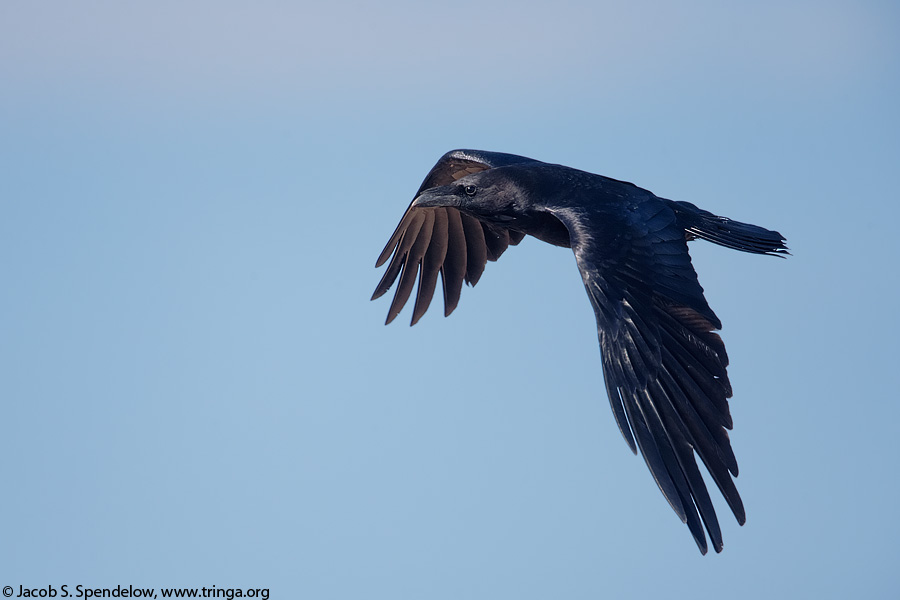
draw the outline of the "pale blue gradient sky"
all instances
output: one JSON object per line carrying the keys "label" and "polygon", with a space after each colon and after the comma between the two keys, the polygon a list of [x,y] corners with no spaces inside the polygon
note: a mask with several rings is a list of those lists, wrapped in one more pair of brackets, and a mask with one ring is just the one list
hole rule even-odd
{"label": "pale blue gradient sky", "polygon": [[[0,515],[0,585],[270,587],[273,598],[478,598],[817,597],[891,597],[898,588],[898,383],[897,171],[900,158],[900,12],[892,2],[692,3],[516,2],[256,3],[3,3],[0,7],[0,411]],[[733,440],[749,522],[739,528],[719,501],[726,551],[704,558],[617,432],[602,385],[594,319],[570,252],[528,239],[492,265],[449,320],[436,307],[412,330],[405,311],[390,328],[382,325],[390,301],[367,302],[379,276],[373,262],[431,164],[455,146],[508,151],[630,180],[660,195],[782,231],[795,255],[788,260],[751,256],[696,242],[691,252],[711,304],[723,321],[735,391]]]}

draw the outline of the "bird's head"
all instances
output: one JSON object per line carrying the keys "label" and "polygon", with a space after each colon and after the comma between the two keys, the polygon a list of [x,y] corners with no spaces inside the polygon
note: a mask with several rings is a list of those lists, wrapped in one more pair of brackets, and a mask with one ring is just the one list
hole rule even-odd
{"label": "bird's head", "polygon": [[415,199],[412,205],[416,207],[454,207],[481,220],[502,225],[507,224],[523,216],[527,208],[527,192],[513,174],[506,172],[510,167],[488,170],[468,175],[448,185],[423,190]]}

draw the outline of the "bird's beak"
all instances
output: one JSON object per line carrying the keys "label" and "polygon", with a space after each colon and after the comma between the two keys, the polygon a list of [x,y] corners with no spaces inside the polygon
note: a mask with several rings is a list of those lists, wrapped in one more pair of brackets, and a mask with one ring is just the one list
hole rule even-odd
{"label": "bird's beak", "polygon": [[433,188],[424,191],[414,199],[412,206],[425,208],[432,207],[458,207],[460,204],[460,198],[454,194],[444,192],[439,188]]}

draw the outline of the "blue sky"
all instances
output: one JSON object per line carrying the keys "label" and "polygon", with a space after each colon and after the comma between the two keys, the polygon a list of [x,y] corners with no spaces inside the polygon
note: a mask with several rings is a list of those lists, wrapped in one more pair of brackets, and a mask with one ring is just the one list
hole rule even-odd
{"label": "blue sky", "polygon": [[[900,14],[890,2],[765,2],[744,6],[707,2],[420,3],[7,3],[0,5],[0,390],[1,406],[0,585],[268,587],[274,598],[497,598],[699,596],[891,597],[897,588],[898,388],[897,168],[900,161]],[[719,501],[725,552],[703,558],[656,488],[641,458],[632,456],[618,433],[604,392],[593,316],[570,252],[528,239],[491,265],[448,320],[435,308],[411,329],[408,311],[384,328],[389,300],[367,301],[380,276],[373,263],[428,169],[443,152],[459,146],[513,152],[634,182],[660,195],[783,232],[794,255],[787,260],[747,255],[697,242],[690,249],[731,358],[733,433],[748,524],[739,528]]]}

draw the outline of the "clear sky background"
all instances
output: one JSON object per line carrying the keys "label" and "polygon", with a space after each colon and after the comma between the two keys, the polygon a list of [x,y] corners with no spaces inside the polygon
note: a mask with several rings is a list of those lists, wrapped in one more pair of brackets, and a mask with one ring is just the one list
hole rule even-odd
{"label": "clear sky background", "polygon": [[[900,124],[900,10],[895,2],[415,2],[2,2],[0,10],[0,585],[266,587],[274,598],[496,599],[702,597],[894,598],[900,585],[898,304]],[[417,327],[408,328],[409,310],[384,328],[389,299],[368,302],[380,275],[373,263],[427,171],[442,153],[458,146],[511,152],[629,180],[660,195],[783,232],[794,255],[787,260],[747,255],[699,242],[690,246],[702,285],[720,318],[732,365],[734,441],[748,521],[740,528],[717,497],[726,550],[703,557],[615,426],[602,383],[594,319],[571,252],[528,239],[489,267],[449,320],[436,303]]]}

